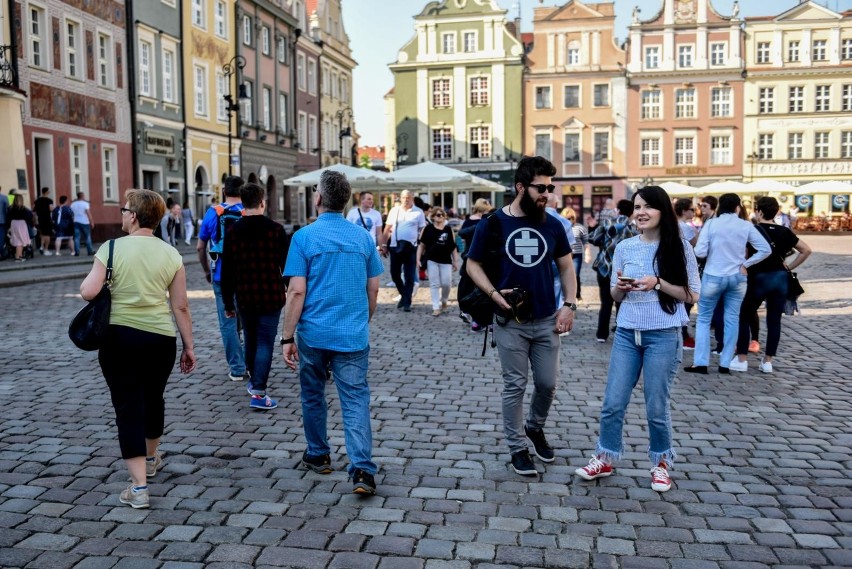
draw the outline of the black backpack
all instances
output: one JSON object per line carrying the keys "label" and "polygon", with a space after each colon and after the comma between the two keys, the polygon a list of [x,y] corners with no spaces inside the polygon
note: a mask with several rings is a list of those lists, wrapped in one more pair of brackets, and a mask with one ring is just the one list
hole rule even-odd
{"label": "black backpack", "polygon": [[[495,307],[490,297],[478,287],[468,275],[466,270],[467,258],[465,258],[461,267],[457,293],[459,308],[461,312],[469,314],[476,323],[485,327],[485,339],[483,343],[482,355],[484,355],[487,343],[488,327],[493,323],[494,311]],[[494,286],[498,285],[502,272],[501,268],[503,249],[501,223],[495,212],[482,219],[488,226],[485,257],[481,263],[486,274]]]}

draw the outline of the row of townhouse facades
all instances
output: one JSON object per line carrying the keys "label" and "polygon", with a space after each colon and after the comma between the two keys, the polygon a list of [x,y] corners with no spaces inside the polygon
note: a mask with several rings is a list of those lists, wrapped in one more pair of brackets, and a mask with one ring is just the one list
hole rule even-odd
{"label": "row of townhouse facades", "polygon": [[47,187],[53,200],[82,191],[92,205],[97,241],[117,232],[124,191],[132,187],[148,188],[191,208],[199,218],[213,198],[219,200],[222,181],[230,172],[265,185],[270,215],[288,224],[303,224],[312,213],[310,199],[303,188],[283,187],[283,179],[339,161],[350,161],[356,138],[351,102],[353,61],[338,0],[1,0],[0,7],[0,183],[5,193],[14,187],[34,199],[39,188]]}
{"label": "row of townhouse facades", "polygon": [[644,20],[634,10],[626,41],[619,45],[615,33],[615,3],[588,3],[572,0],[560,6],[535,8],[532,33],[518,34],[518,23],[507,21],[507,12],[488,0],[446,0],[430,3],[415,19],[415,34],[391,66],[395,88],[387,95],[389,126],[387,161],[393,167],[431,159],[511,185],[513,165],[522,154],[544,155],[554,162],[564,203],[586,213],[597,211],[607,198],[622,198],[641,185],[674,181],[698,187],[722,180],[750,181],[770,178],[795,185],[821,180],[852,180],[852,11],[838,13],[808,0],[775,15],[741,19],[736,3],[730,15],[721,15],[708,0],[661,0],[661,10]]}

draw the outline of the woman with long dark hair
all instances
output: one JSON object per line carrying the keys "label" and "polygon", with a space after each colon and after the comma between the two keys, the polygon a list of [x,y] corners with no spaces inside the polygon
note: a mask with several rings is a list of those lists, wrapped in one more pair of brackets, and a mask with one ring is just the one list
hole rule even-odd
{"label": "woman with long dark hair", "polygon": [[689,243],[681,237],[671,200],[662,187],[645,186],[634,197],[634,219],[641,234],[620,242],[615,249],[610,280],[612,298],[621,302],[600,419],[600,434],[595,453],[588,465],[575,471],[582,479],[590,480],[611,475],[613,462],[622,456],[622,432],[626,408],[641,373],[644,378],[644,393],[649,434],[649,456],[651,463],[652,489],[661,492],[669,490],[672,484],[668,474],[676,456],[672,441],[672,428],[669,407],[670,391],[682,358],[681,328],[687,321],[684,303],[697,303],[700,289],[697,261]]}

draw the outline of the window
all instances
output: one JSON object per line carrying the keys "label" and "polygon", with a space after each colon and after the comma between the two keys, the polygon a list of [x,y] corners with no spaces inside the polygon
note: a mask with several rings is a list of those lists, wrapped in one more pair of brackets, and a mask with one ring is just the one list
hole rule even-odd
{"label": "window", "polygon": [[163,67],[162,75],[163,87],[163,100],[166,102],[175,102],[175,98],[174,87],[175,83],[174,78],[174,65],[175,57],[174,52],[167,50],[163,50],[163,59],[162,63]]}
{"label": "window", "polygon": [[242,20],[243,24],[243,43],[249,47],[252,43],[252,24],[251,17],[247,15],[244,15]]}
{"label": "window", "polygon": [[152,44],[146,41],[140,40],[139,51],[139,89],[140,95],[149,97],[153,96],[153,86],[151,80],[152,75],[151,70],[151,64]]}
{"label": "window", "polygon": [[34,6],[30,6],[29,13],[30,17],[29,26],[29,63],[35,67],[48,68],[48,50],[45,46],[47,45],[47,24],[45,10]]}
{"label": "window", "polygon": [[468,53],[472,53],[477,51],[477,36],[476,32],[471,31],[463,33],[463,46],[464,52]]}
{"label": "window", "polygon": [[659,46],[655,46],[651,47],[646,47],[645,52],[645,65],[646,69],[655,69],[659,67],[660,57],[660,50]]}
{"label": "window", "polygon": [[676,89],[676,118],[695,118],[695,89],[693,88]]}
{"label": "window", "polygon": [[222,121],[227,120],[227,103],[224,98],[224,97],[227,92],[227,88],[226,79],[223,73],[217,72],[216,79],[217,114],[217,119]]}
{"label": "window", "polygon": [[815,112],[822,112],[829,111],[830,105],[831,85],[816,85],[815,108]]}
{"label": "window", "polygon": [[[309,142],[309,152],[312,154],[316,154],[318,150],[318,142],[319,138],[318,127],[318,123],[317,119],[314,115],[310,115],[308,120]],[[338,138],[338,143],[342,144],[342,138]]]}
{"label": "window", "polygon": [[593,88],[593,105],[597,107],[604,107],[609,106],[609,84],[595,84]]}
{"label": "window", "polygon": [[334,100],[339,98],[339,79],[338,75],[336,71],[332,71],[331,76],[331,96]]}
{"label": "window", "polygon": [[693,45],[683,45],[678,47],[678,68],[689,68],[693,66]]}
{"label": "window", "polygon": [[116,152],[115,148],[102,145],[102,168],[104,201],[113,202],[117,201],[115,176],[116,168],[115,160],[116,156]]}
{"label": "window", "polygon": [[535,109],[549,109],[552,107],[551,100],[551,86],[540,86],[535,88]]}
{"label": "window", "polygon": [[214,15],[214,30],[216,35],[221,38],[227,38],[227,26],[226,3],[220,0],[217,0],[215,4]]}
{"label": "window", "polygon": [[306,113],[300,111],[298,114],[298,143],[300,152],[306,152],[307,146],[307,117]]}
{"label": "window", "polygon": [[804,112],[804,86],[791,86],[789,89],[789,112],[793,113],[796,112]]}
{"label": "window", "polygon": [[434,128],[432,136],[432,158],[438,160],[448,160],[452,159],[452,143],[453,143],[451,130],[448,128]]}
{"label": "window", "polygon": [[73,195],[88,189],[87,173],[86,146],[84,143],[71,143],[71,150],[70,155],[72,194]]}
{"label": "window", "polygon": [[827,44],[827,40],[814,40],[812,44],[812,61],[825,61],[827,58],[827,50],[826,48]]}
{"label": "window", "polygon": [[731,103],[732,93],[731,88],[727,87],[711,88],[711,115],[714,117],[729,117],[732,113]]}
{"label": "window", "polygon": [[112,45],[112,37],[106,34],[98,33],[98,59],[97,63],[98,73],[98,82],[101,87],[111,88],[113,85],[113,71],[112,56],[113,52]]}
{"label": "window", "polygon": [[726,43],[711,43],[711,65],[715,66],[719,66],[724,65],[726,57]]}
{"label": "window", "polygon": [[243,84],[244,84],[247,97],[241,108],[241,116],[242,122],[249,125],[253,124],[253,96],[254,94],[252,81],[245,80]]}
{"label": "window", "polygon": [[759,88],[759,113],[761,114],[774,113],[774,88],[770,87],[771,88]]}
{"label": "window", "polygon": [[565,152],[565,162],[580,162],[580,137],[579,133],[566,133],[564,146]]}
{"label": "window", "polygon": [[799,159],[803,158],[803,133],[788,133],[788,154],[787,158],[791,160],[794,159]]}
{"label": "window", "polygon": [[567,51],[567,60],[566,64],[570,66],[575,66],[580,64],[580,49],[577,47],[569,47]]}
{"label": "window", "polygon": [[270,35],[270,31],[268,27],[262,25],[261,32],[261,41],[262,53],[265,55],[270,55],[271,50]]}
{"label": "window", "polygon": [[609,147],[610,137],[610,132],[594,132],[594,161],[606,161],[610,159],[610,151]]}
{"label": "window", "polygon": [[432,80],[432,104],[433,108],[438,108],[449,107],[451,99],[450,82],[450,78],[441,78]]}
{"label": "window", "polygon": [[322,124],[322,131],[321,129],[323,146],[325,148],[330,148],[330,138],[332,131],[331,124],[328,120],[324,120]]}
{"label": "window", "polygon": [[206,28],[205,24],[204,5],[205,4],[203,0],[192,0],[191,10],[191,14],[192,20],[193,25],[197,26],[201,28]]}
{"label": "window", "polygon": [[316,64],[316,60],[312,59],[308,61],[307,72],[308,90],[309,94],[315,95],[317,92],[317,81]]}
{"label": "window", "polygon": [[565,85],[564,88],[564,108],[580,108],[580,85]]}
{"label": "window", "polygon": [[641,141],[641,166],[659,166],[661,162],[660,138],[643,138]]}
{"label": "window", "polygon": [[321,72],[321,89],[323,95],[330,95],[330,75],[329,70],[327,66],[323,66]]}
{"label": "window", "polygon": [[350,99],[349,94],[349,90],[348,77],[341,75],[340,80],[340,90],[341,102],[348,103]]}
{"label": "window", "polygon": [[306,90],[307,83],[306,76],[306,59],[304,53],[297,53],[297,76],[298,86],[299,90],[304,91]]}
{"label": "window", "polygon": [[770,56],[770,52],[771,42],[758,42],[757,47],[757,63],[761,64],[765,64],[769,63]]}
{"label": "window", "polygon": [[279,132],[286,135],[288,132],[288,96],[284,93],[279,93],[278,108],[278,128]]}
{"label": "window", "polygon": [[852,38],[844,38],[841,43],[841,60],[852,60]]}
{"label": "window", "polygon": [[848,159],[852,158],[852,131],[841,131],[841,158]]}
{"label": "window", "polygon": [[489,104],[489,98],[488,77],[484,76],[470,77],[470,106],[484,106]]}
{"label": "window", "polygon": [[196,65],[194,67],[194,76],[195,80],[194,89],[194,100],[195,116],[207,116],[207,90],[206,85],[207,83],[206,68],[202,66]]}
{"label": "window", "polygon": [[278,39],[277,46],[277,58],[279,63],[285,64],[287,61],[287,42],[285,38],[282,37]]}
{"label": "window", "polygon": [[814,159],[824,159],[829,157],[829,132],[814,132]]}
{"label": "window", "polygon": [[641,119],[661,119],[661,92],[658,90],[647,90],[642,92],[641,99],[642,103],[641,110]]}
{"label": "window", "polygon": [[262,126],[264,130],[271,130],[272,113],[271,90],[265,87],[262,90],[262,118],[263,122]]}
{"label": "window", "polygon": [[770,160],[774,158],[774,134],[760,134],[758,138],[758,160]]}
{"label": "window", "polygon": [[66,33],[65,38],[65,70],[66,76],[78,79],[83,79],[83,55],[84,51],[82,41],[82,35],[80,23],[66,19],[65,26]]}
{"label": "window", "polygon": [[841,107],[844,112],[852,111],[852,84],[842,84],[842,90]]}
{"label": "window", "polygon": [[535,133],[535,153],[537,156],[541,156],[549,160],[550,159],[552,150],[551,137],[551,133]]}
{"label": "window", "polygon": [[454,54],[456,51],[456,35],[453,31],[453,33],[442,33],[442,43],[443,53],[448,54]]}
{"label": "window", "polygon": [[695,139],[692,137],[675,137],[675,165],[695,165],[695,154],[694,149]]}
{"label": "window", "polygon": [[730,135],[720,135],[718,136],[711,136],[711,165],[727,165],[732,164],[731,137]]}
{"label": "window", "polygon": [[787,49],[787,58],[788,62],[798,62],[800,59],[800,43],[797,39],[796,41],[789,41]]}
{"label": "window", "polygon": [[491,157],[491,149],[490,126],[478,126],[470,127],[469,131],[470,135],[470,147],[469,158],[473,159],[480,158],[487,158]]}

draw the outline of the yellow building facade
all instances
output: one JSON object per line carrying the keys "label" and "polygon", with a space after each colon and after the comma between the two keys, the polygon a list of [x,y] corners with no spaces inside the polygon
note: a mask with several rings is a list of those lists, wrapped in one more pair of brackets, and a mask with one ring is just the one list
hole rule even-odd
{"label": "yellow building facade", "polygon": [[26,172],[26,159],[22,118],[22,112],[25,99],[24,93],[20,91],[14,64],[17,55],[14,49],[11,25],[12,19],[8,13],[9,4],[4,2],[0,7],[0,122],[2,134],[0,138],[0,186],[4,195],[8,195],[10,190],[14,189],[23,194],[29,204],[30,192],[18,190],[30,190]]}

